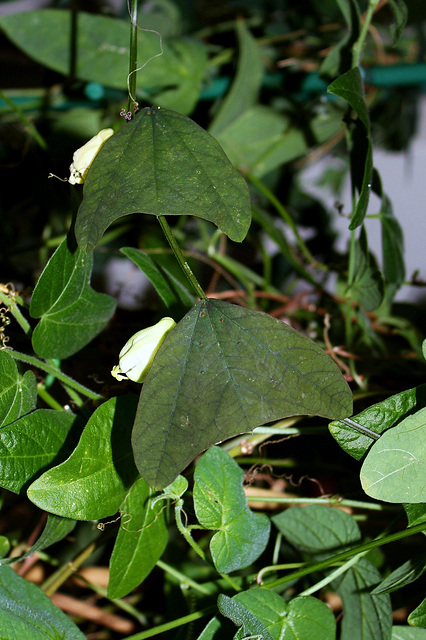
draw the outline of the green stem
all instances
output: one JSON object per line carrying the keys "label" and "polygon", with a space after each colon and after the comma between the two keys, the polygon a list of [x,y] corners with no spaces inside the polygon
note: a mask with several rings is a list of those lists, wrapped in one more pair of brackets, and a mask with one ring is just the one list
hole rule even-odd
{"label": "green stem", "polygon": [[364,19],[361,31],[359,36],[353,47],[352,68],[359,66],[362,51],[365,41],[372,19],[374,12],[379,0],[370,0]]}
{"label": "green stem", "polygon": [[38,131],[25,114],[6,94],[0,91],[0,97],[9,107],[13,111],[14,111],[25,127],[34,138],[38,144],[43,150],[47,150],[47,145],[45,141]]}
{"label": "green stem", "polygon": [[338,496],[327,498],[302,498],[258,496],[249,495],[247,498],[249,502],[259,502],[283,504],[304,504],[320,504],[336,506],[344,506],[357,509],[377,511],[399,511],[401,507],[398,505],[388,504],[390,505],[384,505],[377,503],[372,503],[347,499],[342,499]]}
{"label": "green stem", "polygon": [[56,399],[52,397],[50,393],[45,389],[44,384],[40,383],[37,386],[37,392],[39,397],[49,406],[53,409],[58,410],[64,410],[64,408]]}
{"label": "green stem", "polygon": [[[306,575],[322,570],[346,560],[361,553],[389,543],[394,542],[426,530],[426,521],[417,525],[408,528],[403,531],[370,541],[326,560],[312,564],[288,575],[278,579],[266,585],[262,585],[263,588],[271,589],[281,585],[295,580]],[[277,567],[271,567],[271,570],[277,571]]]}
{"label": "green stem", "polygon": [[213,605],[200,610],[167,623],[158,626],[152,629],[147,630],[128,637],[124,640],[144,640],[177,628],[190,623],[206,616],[217,612],[217,606]]}
{"label": "green stem", "polygon": [[157,216],[157,218],[169,244],[183,272],[187,278],[198,297],[203,300],[207,300],[207,297],[184,257],[180,248],[171,230],[171,229],[164,216]]}
{"label": "green stem", "polygon": [[45,372],[52,375],[65,384],[66,386],[71,388],[85,396],[93,400],[104,400],[103,396],[94,392],[76,381],[55,367],[35,357],[13,350],[8,350],[8,354],[12,356],[16,360],[32,365]]}
{"label": "green stem", "polygon": [[21,327],[27,336],[30,336],[32,332],[31,328],[27,320],[23,316],[17,304],[24,304],[24,301],[19,297],[12,294],[7,294],[0,290],[0,301],[4,303],[9,309],[15,319]]}
{"label": "green stem", "polygon": [[177,579],[180,583],[191,587],[195,590],[205,595],[211,595],[211,591],[196,582],[189,577],[172,567],[163,561],[159,559],[156,564],[160,568],[167,573],[171,575]]}
{"label": "green stem", "polygon": [[129,92],[128,101],[128,109],[132,114],[135,105],[136,95],[136,80],[137,58],[137,24],[138,2],[137,0],[130,0],[129,13],[130,11],[130,44],[129,65],[128,88]]}
{"label": "green stem", "polygon": [[380,438],[380,434],[377,433],[362,425],[350,418],[345,418],[338,421],[345,424],[354,430],[375,440],[377,440]]}

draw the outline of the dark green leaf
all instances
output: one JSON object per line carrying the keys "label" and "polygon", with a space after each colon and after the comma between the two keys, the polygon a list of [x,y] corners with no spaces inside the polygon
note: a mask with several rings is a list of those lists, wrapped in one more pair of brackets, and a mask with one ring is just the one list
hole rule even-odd
{"label": "dark green leaf", "polygon": [[422,503],[426,501],[426,484],[425,479],[426,457],[426,408],[423,408],[413,415],[408,416],[397,425],[386,431],[373,445],[369,451],[360,471],[361,484],[365,492],[371,497],[388,502]]}
{"label": "dark green leaf", "polygon": [[404,504],[404,508],[406,512],[409,526],[414,526],[423,522],[425,523],[425,531],[426,529],[426,504],[424,503],[422,504]]}
{"label": "dark green leaf", "polygon": [[383,279],[381,274],[374,264],[372,264],[373,260],[368,251],[367,237],[365,227],[362,226],[358,241],[355,245],[353,254],[354,266],[354,280],[350,290],[352,298],[358,301],[364,307],[366,311],[371,311],[379,307],[383,299]]}
{"label": "dark green leaf", "polygon": [[[143,89],[142,94],[156,93],[155,102],[161,106],[170,107],[189,113],[197,101],[207,61],[206,50],[202,43],[188,38],[171,40],[170,44],[164,40],[161,47],[158,34],[143,30],[138,30],[138,59],[144,67],[138,71],[138,85]],[[129,44],[129,22],[98,15],[78,12],[76,27],[76,63],[75,74],[79,79],[97,82],[105,86],[127,91],[126,81],[128,76]],[[2,16],[0,25],[12,42],[40,63],[65,75],[70,73],[70,55],[73,29],[71,11],[42,9],[42,11],[30,11]],[[53,32],[56,38],[50,37]]]}
{"label": "dark green leaf", "polygon": [[411,612],[407,619],[408,622],[415,627],[426,627],[426,597],[417,608]]}
{"label": "dark green leaf", "polygon": [[34,375],[31,371],[27,371],[23,376],[19,374],[16,363],[12,356],[5,350],[0,350],[0,427],[7,425],[24,415],[35,409],[36,405],[37,391],[36,380]]}
{"label": "dark green leaf", "polygon": [[130,433],[136,406],[136,398],[132,396],[121,396],[117,398],[112,398],[98,408],[89,420],[75,450],[65,462],[47,471],[30,486],[28,493],[29,499],[42,509],[62,516],[79,520],[94,520],[110,516],[116,513],[137,476],[132,457],[130,441]]}
{"label": "dark green leaf", "polygon": [[45,528],[35,544],[23,555],[19,557],[8,558],[0,559],[0,565],[8,565],[22,560],[36,552],[44,549],[52,545],[66,537],[75,527],[76,521],[66,518],[62,518],[49,513]]}
{"label": "dark green leaf", "polygon": [[294,598],[288,602],[274,592],[258,588],[253,588],[235,595],[232,600],[241,604],[257,618],[263,624],[273,640],[280,640],[284,639],[293,640],[311,639],[320,640],[333,640],[336,635],[336,624],[333,614],[326,604],[310,596]]}
{"label": "dark green leaf", "polygon": [[405,276],[404,245],[404,237],[402,229],[398,221],[394,216],[390,200],[384,195],[382,203],[380,218],[381,224],[383,267],[385,279],[387,284],[391,284],[398,288],[404,282]]}
{"label": "dark green leaf", "polygon": [[[352,418],[353,420],[378,434],[382,433],[412,411],[426,406],[426,384],[421,386],[401,392],[369,407]],[[363,435],[341,422],[335,421],[329,424],[330,432],[344,450],[356,459],[361,460],[374,441],[368,435]]]}
{"label": "dark green leaf", "polygon": [[375,596],[370,593],[371,588],[381,581],[381,576],[375,567],[365,558],[360,558],[354,566],[333,582],[332,586],[342,598],[343,606],[343,618],[341,632],[341,640],[373,640],[389,640],[392,626],[392,610],[389,594]]}
{"label": "dark green leaf", "polygon": [[[243,626],[244,637],[248,636],[251,638],[262,638],[262,640],[274,640],[268,632],[262,622],[245,606],[234,599],[222,594],[220,594],[218,598],[218,607],[220,612],[226,617],[230,619],[239,627]],[[238,638],[243,637],[239,635]]]}
{"label": "dark green leaf", "polygon": [[261,51],[253,37],[252,37],[243,20],[237,20],[237,29],[239,45],[239,58],[237,70],[231,89],[222,103],[211,125],[210,130],[215,137],[225,128],[255,104],[262,82],[264,68],[261,57]]}
{"label": "dark green leaf", "polygon": [[269,539],[270,525],[269,519],[265,515],[253,513],[247,505],[247,500],[242,486],[244,473],[228,454],[218,447],[212,447],[202,457],[198,463],[194,475],[194,505],[196,516],[201,525],[208,529],[219,530],[210,540],[210,549],[215,566],[220,573],[227,573],[250,566],[263,552]]}
{"label": "dark green leaf", "polygon": [[[370,126],[367,106],[365,102],[364,87],[360,71],[357,66],[337,78],[334,82],[329,85],[328,92],[345,99],[352,108],[357,114],[363,126],[364,131],[362,135],[365,136],[365,150],[357,160],[362,165],[361,170],[362,179],[359,188],[359,198],[352,216],[349,229],[353,230],[362,224],[366,214],[372,185],[373,173],[372,147],[370,133]],[[358,143],[357,148],[361,147]]]}
{"label": "dark green leaf", "polygon": [[136,463],[141,473],[150,485],[157,488],[167,486],[196,455],[210,446],[238,434],[252,431],[256,426],[288,416],[301,414],[345,417],[351,412],[352,394],[336,365],[317,345],[282,322],[263,313],[215,300],[198,302],[166,337],[156,355],[143,387],[138,408],[132,439]]}
{"label": "dark green leaf", "polygon": [[153,504],[151,499],[153,492],[141,477],[132,486],[120,508],[121,518],[121,523],[110,561],[110,575],[108,587],[108,598],[120,598],[126,595],[144,581],[161,556],[167,544],[168,530],[165,517],[165,505],[160,502]]}
{"label": "dark green leaf", "polygon": [[1,486],[16,493],[22,492],[31,481],[45,469],[55,463],[62,461],[71,452],[74,438],[69,438],[70,432],[76,420],[76,416],[64,411],[43,409],[39,409],[0,429],[0,466]]}
{"label": "dark green leaf", "polygon": [[394,40],[393,44],[396,45],[399,39],[406,24],[408,16],[408,11],[407,6],[404,0],[388,0],[388,3],[392,10],[395,18],[395,22],[392,26]]}
{"label": "dark green leaf", "polygon": [[352,47],[358,38],[360,30],[360,16],[358,4],[355,0],[335,0],[344,17],[347,27],[343,38],[332,48],[331,52],[327,55],[322,64],[320,70],[321,75],[335,77],[351,66],[352,60]]}
{"label": "dark green leaf", "polygon": [[120,250],[123,254],[134,262],[148,278],[161,298],[166,307],[170,307],[171,305],[176,303],[177,299],[170,285],[165,277],[149,255],[137,249],[129,247],[121,248]]}
{"label": "dark green leaf", "polygon": [[292,507],[273,517],[272,521],[289,542],[299,550],[314,555],[318,559],[326,558],[341,552],[359,542],[361,538],[359,528],[355,520],[349,515],[341,510],[320,505],[309,505],[305,507]]}
{"label": "dark green leaf", "polygon": [[0,632],[2,640],[85,640],[85,637],[75,624],[59,609],[53,605],[50,599],[38,587],[24,579],[9,567],[0,567]]}
{"label": "dark green leaf", "polygon": [[372,595],[376,595],[382,593],[389,593],[397,590],[413,582],[422,575],[426,568],[426,553],[422,553],[417,556],[412,558],[397,568],[389,575],[372,591]]}
{"label": "dark green leaf", "polygon": [[95,158],[85,181],[83,201],[78,212],[75,231],[79,246],[89,252],[97,243],[105,230],[114,220],[131,213],[140,212],[155,215],[194,215],[213,222],[234,241],[242,241],[246,235],[251,221],[251,212],[248,188],[244,180],[232,165],[215,139],[191,120],[176,112],[167,109],[145,108],[106,142]]}
{"label": "dark green leaf", "polygon": [[95,292],[89,285],[93,261],[93,254],[86,254],[74,245],[73,239],[69,236],[60,245],[48,262],[35,287],[31,301],[30,313],[33,318],[42,317],[33,333],[32,342],[35,351],[41,358],[66,358],[80,350],[98,334],[105,326],[115,310],[115,302],[110,296]]}

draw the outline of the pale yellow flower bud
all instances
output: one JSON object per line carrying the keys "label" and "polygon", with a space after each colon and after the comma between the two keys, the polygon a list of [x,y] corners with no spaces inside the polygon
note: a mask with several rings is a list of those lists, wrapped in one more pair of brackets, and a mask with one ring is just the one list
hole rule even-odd
{"label": "pale yellow flower bud", "polygon": [[176,324],[174,320],[169,317],[165,317],[155,325],[144,329],[133,335],[127,342],[120,352],[119,357],[119,364],[112,368],[111,375],[118,380],[129,379],[135,382],[141,383],[144,381],[155,355],[166,335]]}
{"label": "pale yellow flower bud", "polygon": [[70,167],[70,176],[68,180],[69,184],[80,184],[84,183],[88,171],[95,157],[103,145],[114,133],[113,129],[108,128],[102,130],[88,141],[85,145],[75,151],[73,155],[73,161]]}

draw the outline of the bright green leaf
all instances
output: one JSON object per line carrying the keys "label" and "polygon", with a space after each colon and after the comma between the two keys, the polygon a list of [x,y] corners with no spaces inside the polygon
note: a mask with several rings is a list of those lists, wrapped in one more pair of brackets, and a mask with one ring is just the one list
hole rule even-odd
{"label": "bright green leaf", "polygon": [[257,426],[292,415],[313,415],[346,417],[351,412],[352,394],[335,363],[314,343],[282,322],[266,314],[216,300],[199,301],[167,336],[156,355],[142,390],[132,437],[133,449],[138,469],[152,487],[162,488],[168,484],[202,451],[212,445],[238,434],[250,432]]}
{"label": "bright green leaf", "polygon": [[100,406],[90,418],[77,446],[69,458],[59,465],[47,471],[30,486],[28,493],[29,499],[42,509],[62,516],[79,520],[94,520],[110,516],[117,512],[129,489],[138,475],[133,462],[130,441],[130,433],[136,406],[136,398],[132,396],[121,396],[112,398]]}
{"label": "bright green leaf", "polygon": [[15,361],[11,355],[5,350],[0,350],[0,427],[7,425],[24,415],[35,409],[36,405],[37,391],[36,380],[34,375],[31,371],[27,371],[23,376],[20,375]]}
{"label": "bright green leaf", "polygon": [[425,640],[426,635],[426,631],[425,629],[409,627],[410,626],[401,626],[400,625],[392,627],[392,633],[391,640]]}
{"label": "bright green leaf", "polygon": [[415,627],[426,627],[426,597],[415,610],[413,610],[409,615],[407,619],[408,622]]}
{"label": "bright green leaf", "polygon": [[[218,607],[220,612],[226,617],[232,620],[238,627],[242,626],[243,627],[244,637],[255,638],[260,638],[263,640],[273,640],[272,636],[267,631],[263,624],[249,609],[242,604],[238,602],[233,598],[231,598],[221,593],[218,598]],[[238,634],[233,638],[242,638],[243,635]]]}
{"label": "bright green leaf", "polygon": [[0,535],[0,558],[4,558],[10,550],[10,543],[9,539],[5,536]]}
{"label": "bright green leaf", "polygon": [[143,478],[139,478],[132,486],[120,508],[121,518],[120,527],[111,557],[110,564],[110,575],[108,587],[108,598],[120,598],[126,595],[144,581],[161,556],[167,544],[168,530],[166,522],[164,506],[161,502],[152,503],[152,491]]}
{"label": "bright green leaf", "polygon": [[196,516],[201,525],[208,529],[215,529],[219,530],[210,540],[210,549],[215,566],[220,573],[227,573],[247,567],[255,561],[265,549],[269,538],[270,526],[269,520],[265,515],[253,513],[247,506],[247,500],[242,486],[243,480],[243,472],[237,464],[228,454],[218,447],[212,447],[202,457],[198,463],[194,475],[194,505]]}
{"label": "bright green leaf", "polygon": [[[379,434],[383,433],[409,413],[426,405],[426,384],[394,395],[378,403],[372,405],[355,416],[353,420]],[[341,422],[335,420],[329,424],[330,432],[344,450],[357,460],[361,460],[374,441],[368,435],[363,435]]]}
{"label": "bright green leaf", "polygon": [[44,409],[39,409],[0,429],[0,472],[2,487],[16,493],[21,493],[31,481],[45,469],[56,463],[61,462],[70,453],[75,442],[70,432],[76,420],[76,416],[65,411]]}
{"label": "bright green leaf", "polygon": [[115,310],[115,302],[110,296],[95,292],[89,285],[93,261],[93,254],[85,254],[75,246],[73,238],[69,236],[61,244],[48,262],[35,287],[30,306],[30,313],[33,318],[42,317],[33,333],[32,340],[34,350],[41,358],[66,358],[80,350],[98,334],[105,326]]}
{"label": "bright green leaf", "polygon": [[264,72],[264,68],[261,57],[261,51],[252,35],[250,33],[243,20],[237,20],[237,28],[239,47],[239,57],[237,71],[232,85],[227,95],[223,101],[211,125],[210,130],[215,137],[225,128],[256,103],[257,98],[262,82]]}
{"label": "bright green leaf", "polygon": [[262,589],[255,588],[240,593],[233,597],[233,602],[237,602],[242,605],[259,619],[263,624],[273,640],[333,640],[336,635],[336,625],[334,615],[326,604],[312,597],[295,597],[287,603],[276,593]]}
{"label": "bright green leaf", "polygon": [[216,616],[211,619],[196,640],[218,640],[222,631],[222,625],[220,620]]}
{"label": "bright green leaf", "polygon": [[371,497],[388,502],[399,503],[397,502],[415,503],[426,502],[426,407],[407,417],[397,425],[386,431],[372,446],[361,468],[360,476],[363,489]]}
{"label": "bright green leaf", "polygon": [[372,591],[372,595],[376,595],[382,593],[389,593],[397,590],[413,582],[422,575],[426,568],[426,553],[422,553],[412,558],[393,571]]}
{"label": "bright green leaf", "polygon": [[341,630],[341,640],[373,640],[389,640],[392,624],[392,609],[389,594],[383,594],[375,596],[370,593],[373,586],[381,581],[381,577],[377,569],[365,558],[360,558],[357,563],[336,580],[330,584],[335,589],[342,599],[343,605],[343,618]]}
{"label": "bright green leaf", "polygon": [[234,241],[242,241],[246,235],[251,221],[251,210],[248,188],[243,178],[232,165],[215,139],[194,122],[177,112],[153,107],[144,109],[107,141],[93,161],[84,185],[84,197],[78,212],[75,231],[79,246],[89,252],[97,243],[105,230],[114,220],[131,213],[140,212],[155,215],[194,215],[213,222]]}
{"label": "bright green leaf", "polygon": [[40,588],[24,579],[9,567],[0,567],[0,632],[2,640],[85,640],[85,636],[78,628],[60,609],[53,605],[49,597],[44,594]]}

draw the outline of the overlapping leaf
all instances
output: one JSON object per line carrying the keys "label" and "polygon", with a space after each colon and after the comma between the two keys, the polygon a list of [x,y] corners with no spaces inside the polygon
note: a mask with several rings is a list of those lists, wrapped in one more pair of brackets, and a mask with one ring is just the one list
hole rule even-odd
{"label": "overlapping leaf", "polygon": [[112,515],[118,510],[132,484],[136,480],[137,472],[133,462],[130,441],[130,433],[136,406],[136,398],[132,396],[119,396],[111,399],[99,407],[89,420],[77,446],[69,458],[59,465],[48,470],[29,487],[28,494],[30,500],[46,511],[69,518],[88,520],[94,520]]}
{"label": "overlapping leaf", "polygon": [[48,262],[35,287],[31,301],[30,313],[33,318],[41,318],[33,333],[32,342],[35,351],[41,358],[66,358],[78,351],[94,338],[105,326],[115,310],[115,302],[110,296],[96,292],[90,287],[90,278],[93,262],[93,255],[84,253],[76,247],[73,238],[70,234],[61,244]]}
{"label": "overlapping leaf", "polygon": [[240,433],[250,432],[256,426],[288,416],[302,414],[341,417],[351,415],[352,394],[336,365],[318,346],[283,323],[263,313],[219,301],[211,300],[198,302],[167,336],[156,355],[143,387],[138,408],[132,439],[135,458],[139,471],[151,486],[161,488],[167,486],[196,455],[210,446]]}
{"label": "overlapping leaf", "polygon": [[0,350],[0,427],[7,425],[24,415],[35,409],[37,394],[36,380],[32,371],[27,371],[23,376],[19,373],[16,363],[12,356],[5,350]]}
{"label": "overlapping leaf", "polygon": [[219,572],[226,573],[247,567],[259,557],[264,550],[269,539],[270,523],[266,515],[253,513],[249,508],[242,486],[243,472],[233,459],[219,447],[213,447],[206,452],[198,463],[194,475],[194,505],[196,516],[201,525],[209,529],[218,530],[210,542],[210,549],[215,566]]}
{"label": "overlapping leaf", "polygon": [[88,173],[84,187],[84,197],[77,216],[75,232],[80,247],[89,252],[96,244],[105,230],[114,220],[131,213],[141,212],[158,216],[165,215],[194,215],[213,222],[234,241],[242,241],[246,235],[251,221],[250,199],[246,183],[230,162],[216,140],[194,122],[177,112],[153,107],[144,109],[107,141],[96,157]]}

